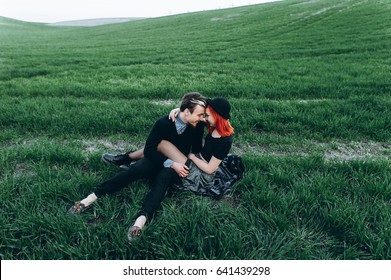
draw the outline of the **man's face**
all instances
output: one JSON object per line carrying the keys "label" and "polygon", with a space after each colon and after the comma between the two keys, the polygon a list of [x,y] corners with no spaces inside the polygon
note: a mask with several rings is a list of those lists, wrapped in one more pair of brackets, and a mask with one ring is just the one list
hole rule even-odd
{"label": "man's face", "polygon": [[187,111],[185,115],[186,119],[187,122],[194,127],[198,124],[199,121],[203,121],[205,112],[205,108],[199,105],[195,105],[197,106],[195,107],[193,113],[189,113],[191,112],[187,109],[186,109]]}

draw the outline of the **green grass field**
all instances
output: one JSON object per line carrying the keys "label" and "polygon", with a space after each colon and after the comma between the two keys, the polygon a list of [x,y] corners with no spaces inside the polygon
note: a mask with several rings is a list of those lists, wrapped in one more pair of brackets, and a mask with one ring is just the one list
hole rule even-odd
{"label": "green grass field", "polygon": [[[384,0],[307,0],[288,0],[267,4],[187,14],[93,27],[62,27],[23,22],[0,17],[0,235],[0,255],[1,259],[264,259],[323,259],[391,259],[391,55],[391,2]],[[209,97],[224,96],[232,103],[232,124],[235,129],[233,152],[243,156],[246,169],[245,177],[236,184],[233,194],[220,200],[197,196],[187,192],[178,192],[164,200],[162,210],[146,227],[140,239],[131,246],[127,243],[126,232],[140,206],[149,185],[141,181],[114,195],[102,198],[85,214],[72,219],[65,212],[75,201],[92,192],[97,184],[115,174],[116,168],[105,165],[100,159],[103,152],[121,152],[142,147],[150,129],[156,119],[176,107],[184,93],[195,90]]]}

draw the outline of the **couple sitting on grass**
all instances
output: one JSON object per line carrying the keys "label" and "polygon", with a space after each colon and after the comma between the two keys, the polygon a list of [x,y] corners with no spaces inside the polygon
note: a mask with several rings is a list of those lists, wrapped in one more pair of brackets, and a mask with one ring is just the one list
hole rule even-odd
{"label": "couple sitting on grass", "polygon": [[[76,202],[67,212],[71,215],[79,214],[88,208],[98,198],[118,191],[135,181],[144,178],[152,180],[152,184],[149,192],[143,202],[142,207],[138,213],[133,224],[129,227],[127,235],[129,242],[137,237],[146,223],[159,208],[169,188],[177,184],[183,189],[187,189],[199,194],[219,197],[229,192],[233,183],[242,177],[244,167],[239,156],[229,155],[232,144],[234,130],[229,122],[231,106],[225,98],[207,99],[198,93],[186,93],[183,98],[179,109],[171,110],[170,117],[164,116],[156,121],[147,139],[144,149],[117,155],[106,154],[102,155],[103,161],[123,167],[115,176],[100,184],[95,191],[82,200]],[[205,124],[207,129],[204,146],[202,144]]]}

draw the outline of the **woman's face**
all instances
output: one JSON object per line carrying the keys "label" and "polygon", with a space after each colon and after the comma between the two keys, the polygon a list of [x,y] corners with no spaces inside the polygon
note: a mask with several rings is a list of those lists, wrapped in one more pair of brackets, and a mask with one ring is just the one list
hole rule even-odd
{"label": "woman's face", "polygon": [[209,105],[206,109],[205,114],[205,118],[206,122],[208,122],[211,127],[215,127],[215,120],[211,114],[209,107]]}

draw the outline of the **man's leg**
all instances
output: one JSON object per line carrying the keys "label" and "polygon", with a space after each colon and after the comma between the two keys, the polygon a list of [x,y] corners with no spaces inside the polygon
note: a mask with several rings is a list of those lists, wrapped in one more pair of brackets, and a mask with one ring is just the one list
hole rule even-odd
{"label": "man's leg", "polygon": [[95,191],[82,200],[77,202],[68,210],[68,214],[72,215],[79,214],[87,208],[100,197],[104,195],[113,193],[118,191],[130,184],[132,182],[142,178],[150,178],[154,177],[158,170],[156,166],[148,159],[145,158],[138,161],[129,168],[129,170],[119,172],[115,176],[99,185],[95,190]]}
{"label": "man's leg", "polygon": [[146,215],[147,218],[151,218],[155,211],[159,209],[169,187],[173,185],[179,178],[178,174],[173,169],[169,168],[164,168],[160,171],[159,171],[154,180],[152,187],[147,195],[144,200],[140,213]]}
{"label": "man's leg", "polygon": [[155,211],[159,209],[169,187],[173,185],[179,178],[177,174],[173,169],[169,168],[163,168],[156,176],[152,187],[145,199],[143,203],[142,208],[139,212],[134,224],[129,228],[128,233],[128,240],[130,241],[139,235],[147,220],[151,218]]}
{"label": "man's leg", "polygon": [[153,162],[146,158],[142,158],[134,164],[127,170],[123,170],[119,172],[113,177],[99,185],[94,192],[98,198],[104,195],[109,194],[116,192],[129,185],[130,183],[139,179],[153,177],[159,171],[153,163]]}

